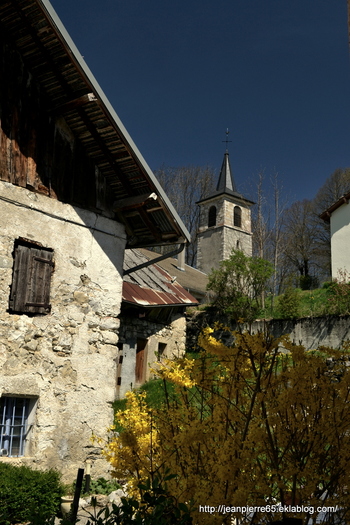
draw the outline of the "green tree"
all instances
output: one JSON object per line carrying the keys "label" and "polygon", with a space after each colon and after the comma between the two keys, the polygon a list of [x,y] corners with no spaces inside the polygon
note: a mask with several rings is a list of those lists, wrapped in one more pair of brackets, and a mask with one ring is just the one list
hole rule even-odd
{"label": "green tree", "polygon": [[261,299],[262,293],[266,288],[268,281],[273,273],[273,268],[272,264],[265,260],[258,257],[249,257],[239,250],[232,250],[231,256],[226,260],[222,261],[218,270],[213,269],[209,276],[209,280],[207,288],[209,291],[213,292],[214,296],[212,303],[220,312],[229,314],[236,320],[243,319],[249,321],[255,319],[261,306]]}

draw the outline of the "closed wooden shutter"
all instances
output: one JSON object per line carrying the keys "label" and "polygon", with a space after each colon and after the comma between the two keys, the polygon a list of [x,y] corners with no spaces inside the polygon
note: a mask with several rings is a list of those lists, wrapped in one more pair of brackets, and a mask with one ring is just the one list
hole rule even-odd
{"label": "closed wooden shutter", "polygon": [[35,246],[30,246],[27,244],[18,244],[15,246],[13,279],[10,298],[10,309],[12,312],[48,314],[51,308],[50,301],[50,290],[51,276],[53,268],[53,251]]}

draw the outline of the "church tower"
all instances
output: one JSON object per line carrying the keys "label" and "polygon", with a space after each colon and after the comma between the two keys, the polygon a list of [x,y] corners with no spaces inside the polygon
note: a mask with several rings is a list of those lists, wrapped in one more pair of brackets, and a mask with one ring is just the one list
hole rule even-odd
{"label": "church tower", "polygon": [[214,268],[218,269],[220,261],[229,258],[233,248],[241,250],[248,256],[252,256],[251,207],[254,203],[237,192],[231,169],[228,150],[226,149],[215,193],[197,203],[200,207],[200,222],[198,234],[197,263],[197,268],[207,274]]}

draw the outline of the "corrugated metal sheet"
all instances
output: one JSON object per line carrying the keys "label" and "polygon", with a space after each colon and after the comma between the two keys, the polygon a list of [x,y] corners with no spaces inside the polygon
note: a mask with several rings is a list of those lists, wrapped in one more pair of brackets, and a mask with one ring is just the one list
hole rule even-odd
{"label": "corrugated metal sheet", "polygon": [[[168,274],[165,270],[154,264],[151,265],[124,277],[123,288],[123,301],[145,307],[166,306],[189,306],[198,304],[198,301]],[[126,250],[124,264],[124,269],[131,268],[148,260],[148,258],[136,250]]]}

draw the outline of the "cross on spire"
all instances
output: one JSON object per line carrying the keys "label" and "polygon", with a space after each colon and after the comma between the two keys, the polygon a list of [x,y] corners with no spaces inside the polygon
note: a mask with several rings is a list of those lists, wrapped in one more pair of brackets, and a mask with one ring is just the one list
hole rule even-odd
{"label": "cross on spire", "polygon": [[221,142],[225,142],[226,144],[226,153],[228,150],[228,143],[233,141],[228,140],[229,130],[227,127],[226,134],[226,140]]}

